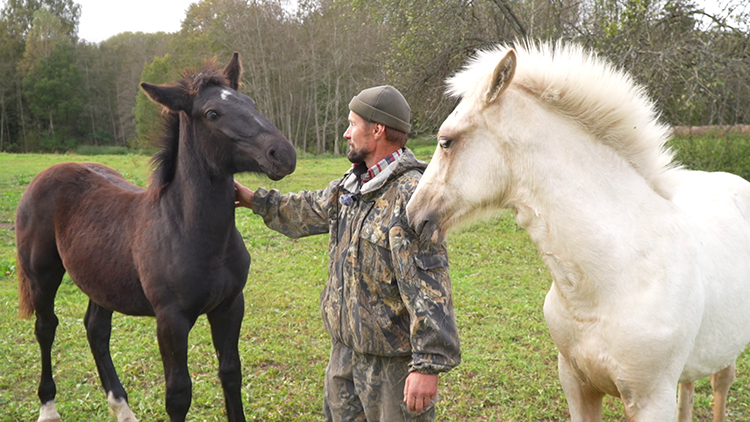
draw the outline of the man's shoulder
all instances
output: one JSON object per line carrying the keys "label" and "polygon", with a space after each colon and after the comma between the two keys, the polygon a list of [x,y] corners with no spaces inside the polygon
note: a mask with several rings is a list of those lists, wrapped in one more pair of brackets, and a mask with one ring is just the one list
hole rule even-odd
{"label": "man's shoulder", "polygon": [[416,169],[412,169],[402,173],[397,177],[393,179],[388,183],[387,188],[389,190],[395,191],[397,196],[401,197],[407,200],[409,199],[418,185],[422,175],[422,172]]}

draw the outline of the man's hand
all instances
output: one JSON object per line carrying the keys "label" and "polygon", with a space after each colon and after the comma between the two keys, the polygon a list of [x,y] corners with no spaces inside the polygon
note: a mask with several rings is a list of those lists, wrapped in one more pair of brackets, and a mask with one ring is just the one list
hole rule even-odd
{"label": "man's hand", "polygon": [[254,197],[254,192],[241,184],[236,180],[234,181],[235,191],[235,207],[243,206],[244,207],[251,208],[253,203]]}
{"label": "man's hand", "polygon": [[404,395],[404,399],[410,412],[420,413],[429,406],[431,402],[437,396],[437,392],[439,376],[423,374],[415,371],[410,373],[405,382]]}

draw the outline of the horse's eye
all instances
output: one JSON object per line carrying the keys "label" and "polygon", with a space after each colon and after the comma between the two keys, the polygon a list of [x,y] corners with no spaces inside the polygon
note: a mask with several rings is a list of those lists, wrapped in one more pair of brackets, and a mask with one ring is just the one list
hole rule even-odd
{"label": "horse's eye", "polygon": [[219,115],[218,113],[212,110],[207,111],[205,117],[210,121],[214,121],[218,119]]}
{"label": "horse's eye", "polygon": [[453,140],[448,138],[442,137],[440,137],[438,141],[439,146],[443,149],[445,149],[449,148],[453,141]]}

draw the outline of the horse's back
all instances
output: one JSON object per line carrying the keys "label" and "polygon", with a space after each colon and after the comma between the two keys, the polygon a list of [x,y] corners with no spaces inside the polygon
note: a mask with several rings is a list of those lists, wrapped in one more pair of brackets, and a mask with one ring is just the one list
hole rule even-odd
{"label": "horse's back", "polygon": [[[29,224],[49,226],[53,224],[53,219],[67,219],[61,213],[65,211],[62,207],[72,210],[86,205],[85,200],[92,198],[95,202],[97,194],[103,198],[117,196],[117,191],[134,193],[144,190],[131,184],[121,175],[114,170],[103,165],[91,163],[77,163],[67,162],[54,165],[38,174],[32,181],[24,193],[18,206],[16,220],[16,227],[22,231],[30,229]],[[86,218],[78,214],[70,213],[70,218]],[[106,201],[99,198],[100,203]]]}
{"label": "horse's back", "polygon": [[750,224],[750,183],[741,177],[733,174],[722,172],[682,171],[680,175],[681,180],[673,198],[673,202],[690,216],[724,218],[732,219],[736,216],[735,212],[739,212],[745,221]]}
{"label": "horse's back", "polygon": [[144,189],[127,181],[120,173],[111,168],[101,164],[95,163],[81,163],[80,165],[90,170],[96,174],[102,177],[117,187],[130,191],[137,192],[143,192]]}
{"label": "horse's back", "polygon": [[732,363],[750,340],[750,183],[738,176],[729,173],[715,172],[685,171],[682,182],[672,200],[693,222],[699,262],[695,263],[700,270],[700,279],[704,300],[702,322],[691,354],[687,361],[682,381],[697,379],[722,369]]}
{"label": "horse's back", "polygon": [[104,280],[114,280],[122,295],[131,297],[124,309],[111,308],[124,313],[145,314],[153,312],[143,293],[129,247],[138,221],[137,211],[143,195],[143,189],[129,183],[117,172],[103,165],[88,163],[59,163],[43,171],[31,182],[19,203],[16,215],[16,231],[19,263],[29,274],[43,274],[47,268],[63,267],[80,288],[96,302],[109,308],[109,297],[115,292],[106,292],[101,287]]}

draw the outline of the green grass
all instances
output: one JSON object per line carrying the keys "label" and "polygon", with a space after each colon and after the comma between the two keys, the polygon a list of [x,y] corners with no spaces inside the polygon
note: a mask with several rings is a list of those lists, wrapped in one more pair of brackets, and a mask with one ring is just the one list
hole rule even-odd
{"label": "green grass", "polygon": [[[567,407],[557,376],[557,354],[543,319],[542,304],[551,279],[527,233],[518,229],[508,212],[485,222],[467,227],[449,237],[452,282],[463,353],[463,364],[441,378],[438,421],[568,421]],[[327,236],[292,240],[265,228],[260,218],[244,208],[237,212],[237,223],[253,259],[245,292],[246,310],[240,346],[243,366],[243,396],[247,418],[256,421],[321,421],[323,378],[330,344],[319,317],[318,300],[326,278]],[[36,173],[60,161],[96,161],[111,166],[139,185],[148,183],[148,156],[11,155],[0,154],[0,334],[0,422],[31,421],[38,417],[37,383],[39,378],[38,348],[33,333],[33,320],[18,320],[15,269],[14,211],[23,191]],[[82,321],[87,299],[66,277],[57,297],[56,308],[60,321],[53,353],[58,408],[65,421],[105,421],[110,420],[105,399],[86,340]],[[164,384],[153,319],[114,315],[112,343],[113,357],[137,417],[144,421],[166,421],[163,403]],[[189,421],[225,421],[223,402],[207,321],[202,316],[190,335],[189,365],[195,387]],[[248,174],[237,175],[242,184],[278,188],[283,192],[322,188],[327,182],[340,176],[350,165],[341,157],[307,157],[300,159],[295,173],[279,182]],[[738,361],[738,378],[730,393],[730,420],[750,420],[750,357],[746,351]],[[694,420],[710,421],[710,386],[707,380],[698,382]],[[606,398],[604,421],[624,421],[621,404],[614,398]],[[418,156],[427,160],[435,146],[421,144],[415,148]]]}
{"label": "green grass", "polygon": [[750,181],[750,136],[743,134],[733,134],[721,137],[674,138],[668,144],[676,153],[676,160],[688,168],[709,171],[722,171],[734,173]]}

